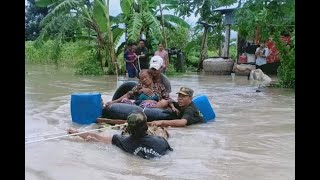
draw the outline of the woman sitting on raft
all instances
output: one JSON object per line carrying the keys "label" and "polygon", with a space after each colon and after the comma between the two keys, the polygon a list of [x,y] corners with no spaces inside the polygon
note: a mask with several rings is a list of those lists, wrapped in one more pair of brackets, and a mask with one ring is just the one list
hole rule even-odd
{"label": "woman sitting on raft", "polygon": [[[150,108],[164,108],[171,107],[172,110],[177,113],[180,112],[175,108],[173,104],[173,100],[169,97],[169,93],[168,93],[163,85],[159,83],[154,83],[152,79],[152,75],[148,69],[144,69],[140,71],[139,76],[139,83],[123,96],[113,101],[107,102],[104,107],[108,107],[113,103],[121,103],[134,104],[139,106],[143,108],[147,107]],[[145,89],[143,88],[148,88],[152,90],[152,94],[148,95],[139,90]],[[134,98],[133,97],[137,97],[134,103],[130,99]]]}

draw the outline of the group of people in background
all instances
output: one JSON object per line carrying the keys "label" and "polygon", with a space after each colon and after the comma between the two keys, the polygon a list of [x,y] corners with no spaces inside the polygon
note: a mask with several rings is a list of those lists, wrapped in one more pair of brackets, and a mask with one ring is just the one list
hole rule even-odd
{"label": "group of people in background", "polygon": [[[124,53],[124,59],[126,63],[126,69],[129,78],[134,78],[138,76],[139,72],[143,69],[149,69],[150,62],[149,61],[148,50],[145,44],[145,40],[141,40],[140,39],[138,47],[135,42],[129,42]],[[158,49],[154,54],[154,56],[159,56],[163,59],[164,63],[163,68],[162,66],[161,72],[165,74],[165,70],[166,71],[169,64],[169,58],[168,53],[164,48],[162,43],[158,43]]]}

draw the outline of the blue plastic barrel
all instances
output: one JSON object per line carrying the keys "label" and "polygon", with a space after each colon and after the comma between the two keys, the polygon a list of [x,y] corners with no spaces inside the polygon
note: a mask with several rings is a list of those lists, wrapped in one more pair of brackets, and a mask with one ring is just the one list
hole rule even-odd
{"label": "blue plastic barrel", "polygon": [[203,115],[206,122],[212,120],[214,120],[216,115],[209,101],[207,96],[205,95],[198,95],[200,96],[196,96],[193,98],[193,102],[198,109],[202,114]]}
{"label": "blue plastic barrel", "polygon": [[71,113],[72,121],[81,124],[88,124],[95,123],[97,118],[101,116],[102,112],[102,103],[101,94],[99,93],[73,93],[71,96]]}

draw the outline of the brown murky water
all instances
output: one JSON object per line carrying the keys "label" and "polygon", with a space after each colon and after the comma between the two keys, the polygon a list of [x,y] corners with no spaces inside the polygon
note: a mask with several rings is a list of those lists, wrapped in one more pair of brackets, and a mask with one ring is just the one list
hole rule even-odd
{"label": "brown murky water", "polygon": [[[85,142],[76,137],[70,137],[25,145],[25,175],[27,180],[68,180],[72,179],[83,180],[123,179],[191,179],[240,180],[290,180],[295,179],[295,95],[294,90],[271,88],[259,93],[255,92],[256,84],[247,80],[245,76],[236,76],[234,80],[229,76],[198,75],[194,73],[180,77],[171,78],[172,90],[171,95],[176,98],[175,92],[183,85],[194,88],[196,94],[207,94],[217,116],[215,121],[204,124],[194,125],[184,128],[170,128],[171,137],[169,142],[174,150],[160,159],[148,160],[126,153],[112,145]],[[120,76],[118,83],[116,76],[93,77],[89,76],[81,77],[72,75],[73,72],[67,69],[57,69],[51,66],[36,66],[26,65],[25,93],[26,119],[25,136],[30,136],[64,132],[67,128],[71,126],[86,130],[92,129],[96,125],[80,126],[72,123],[70,112],[70,95],[75,92],[102,92],[104,101],[110,100],[115,89],[126,79]],[[103,134],[120,133],[116,130],[105,130]]]}

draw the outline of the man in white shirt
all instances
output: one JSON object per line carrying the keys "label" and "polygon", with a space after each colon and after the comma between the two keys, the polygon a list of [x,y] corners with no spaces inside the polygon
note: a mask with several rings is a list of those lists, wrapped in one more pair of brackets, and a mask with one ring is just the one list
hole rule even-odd
{"label": "man in white shirt", "polygon": [[267,62],[266,60],[269,55],[269,50],[265,45],[264,43],[260,43],[260,47],[257,48],[255,54],[257,58],[256,58],[256,68],[258,69],[260,67],[257,67],[258,66],[260,66],[266,64]]}

